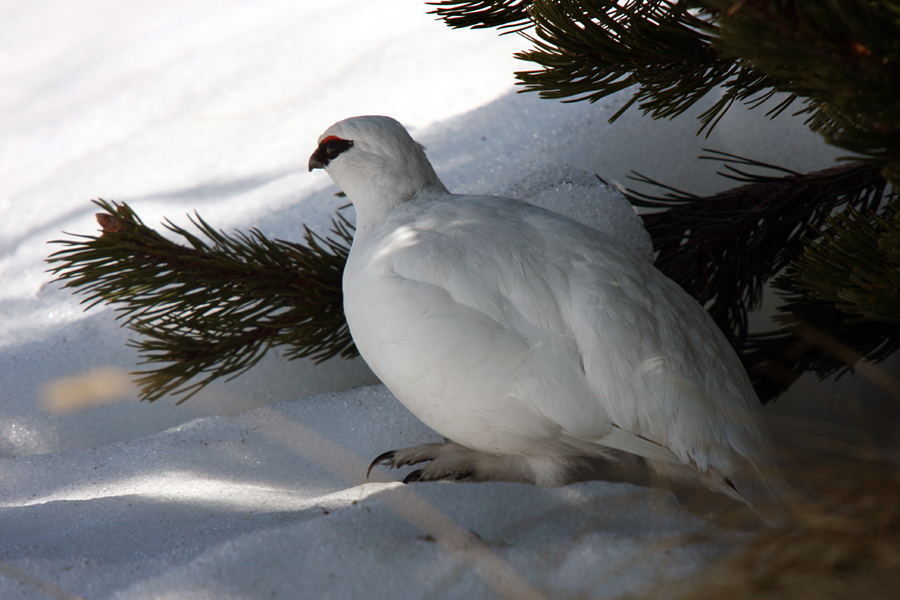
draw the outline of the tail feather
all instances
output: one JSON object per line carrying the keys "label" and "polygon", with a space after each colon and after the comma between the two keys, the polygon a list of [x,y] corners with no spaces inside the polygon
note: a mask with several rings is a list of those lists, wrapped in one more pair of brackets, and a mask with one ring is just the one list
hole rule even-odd
{"label": "tail feather", "polygon": [[722,470],[710,469],[704,472],[699,470],[693,465],[675,465],[658,461],[647,460],[651,467],[659,474],[670,479],[687,483],[701,484],[712,490],[748,506],[764,523],[775,528],[782,528],[790,525],[793,520],[790,508],[796,494],[784,480],[774,462],[763,460],[763,466],[747,458],[739,458],[731,464],[724,474]]}
{"label": "tail feather", "polygon": [[762,468],[754,462],[746,461],[742,468],[721,481],[721,491],[744,503],[768,525],[775,528],[782,528],[787,526],[793,521],[787,503],[793,492],[784,480],[779,471],[774,465]]}

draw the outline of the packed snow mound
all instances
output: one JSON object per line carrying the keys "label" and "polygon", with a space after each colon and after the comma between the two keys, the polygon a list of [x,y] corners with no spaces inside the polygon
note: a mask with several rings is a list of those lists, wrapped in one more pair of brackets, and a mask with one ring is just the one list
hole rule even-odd
{"label": "packed snow mound", "polygon": [[654,259],[652,239],[644,227],[643,222],[634,209],[618,188],[608,184],[597,175],[570,165],[540,165],[523,179],[504,190],[501,195],[517,198],[566,216],[607,234],[625,244],[636,254],[652,263]]}

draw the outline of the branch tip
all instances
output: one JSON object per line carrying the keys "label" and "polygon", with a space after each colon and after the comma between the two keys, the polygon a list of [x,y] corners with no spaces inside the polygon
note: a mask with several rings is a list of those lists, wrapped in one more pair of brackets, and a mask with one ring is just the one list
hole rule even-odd
{"label": "branch tip", "polygon": [[96,213],[95,216],[98,223],[104,233],[121,233],[126,231],[126,225],[123,219],[108,213]]}

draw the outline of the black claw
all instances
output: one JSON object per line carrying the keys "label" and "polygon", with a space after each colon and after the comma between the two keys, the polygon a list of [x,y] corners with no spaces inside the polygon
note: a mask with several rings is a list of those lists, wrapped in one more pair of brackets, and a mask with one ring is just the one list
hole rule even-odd
{"label": "black claw", "polygon": [[422,480],[423,471],[420,468],[409,473],[402,481],[402,483],[406,484],[414,482],[417,482]]}
{"label": "black claw", "polygon": [[378,456],[372,461],[367,470],[366,477],[368,479],[372,469],[377,465],[384,464],[389,464],[391,460],[395,457],[396,451],[391,450],[383,453]]}

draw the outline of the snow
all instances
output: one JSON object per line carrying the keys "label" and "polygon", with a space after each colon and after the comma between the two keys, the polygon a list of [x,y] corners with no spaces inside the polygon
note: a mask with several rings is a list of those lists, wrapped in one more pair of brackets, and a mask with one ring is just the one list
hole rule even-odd
{"label": "snow", "polygon": [[[96,449],[4,460],[3,559],[28,572],[88,598],[219,598],[300,597],[320,598],[379,597],[481,597],[504,576],[522,582],[525,573],[539,569],[543,592],[576,592],[586,586],[624,592],[653,574],[684,572],[698,559],[721,551],[722,541],[700,517],[685,516],[669,493],[603,482],[551,489],[509,484],[453,484],[404,486],[376,471],[367,483],[364,471],[374,448],[440,439],[398,405],[382,385],[255,409],[230,418],[205,417],[159,434]],[[709,535],[702,543],[681,544],[644,557],[648,547],[695,533]],[[474,559],[498,562],[508,573],[488,572],[484,579],[465,565]],[[9,578],[0,582],[0,597],[15,598],[20,582]],[[639,576],[623,578],[615,572],[633,563]]]}
{"label": "snow", "polygon": [[127,202],[153,227],[167,216],[183,226],[193,210],[222,230],[258,228],[270,236],[299,240],[304,222],[322,233],[342,200],[324,173],[306,173],[305,165],[320,132],[341,118],[357,114],[388,114],[401,120],[425,146],[441,178],[453,192],[514,194],[614,231],[646,256],[648,239],[615,190],[633,170],[698,193],[729,185],[694,159],[706,146],[804,170],[828,166],[836,155],[789,115],[770,123],[760,111],[732,110],[708,139],[693,137],[699,123],[688,116],[671,122],[653,121],[632,110],[611,126],[605,122],[625,100],[621,95],[592,105],[561,103],[513,93],[514,52],[526,42],[490,31],[450,30],[427,15],[424,3],[404,1],[121,2],[7,1],[0,34],[0,437],[0,598],[240,598],[613,597],[695,571],[745,537],[661,489],[598,481],[553,490],[513,484],[432,483],[403,486],[381,468],[365,480],[366,465],[384,451],[438,439],[387,393],[361,361],[286,361],[275,352],[236,381],[214,384],[182,406],[169,399],[139,404],[129,376],[138,361],[108,306],[84,312],[77,297],[50,281],[44,260],[64,232],[95,233],[95,196]]}

